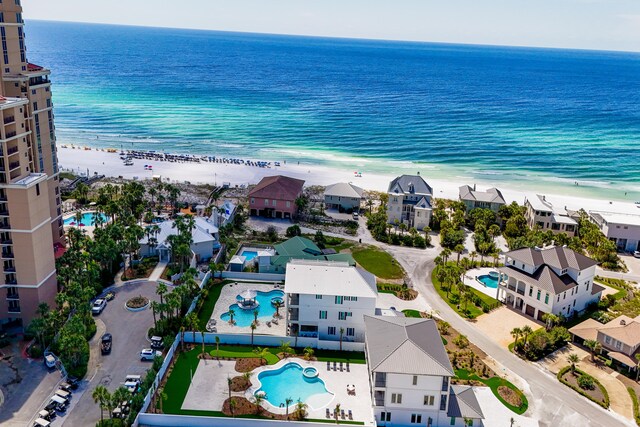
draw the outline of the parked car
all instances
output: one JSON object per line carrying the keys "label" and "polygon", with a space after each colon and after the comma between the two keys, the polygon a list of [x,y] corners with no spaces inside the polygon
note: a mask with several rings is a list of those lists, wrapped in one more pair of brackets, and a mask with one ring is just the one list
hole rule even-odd
{"label": "parked car", "polygon": [[33,427],[50,427],[51,425],[50,421],[42,418],[37,418],[34,422]]}
{"label": "parked car", "polygon": [[112,341],[113,339],[111,334],[110,333],[106,333],[102,335],[101,340],[101,353],[102,355],[109,354],[111,353],[112,345]]}
{"label": "parked car", "polygon": [[634,251],[633,256],[636,258],[640,258],[640,251]]}
{"label": "parked car", "polygon": [[50,421],[57,416],[56,415],[55,409],[51,408],[53,409],[44,409],[40,411],[39,410],[38,417],[48,421]]}
{"label": "parked car", "polygon": [[44,354],[44,361],[47,368],[51,369],[55,369],[57,360],[55,356],[52,353],[48,352]]}
{"label": "parked car", "polygon": [[77,379],[73,377],[67,377],[64,382],[61,383],[59,387],[64,390],[70,392],[77,389],[79,385]]}
{"label": "parked car", "polygon": [[100,298],[100,299],[95,300],[95,301],[92,306],[92,314],[97,315],[101,314],[104,309],[105,308],[107,303],[105,299]]}
{"label": "parked car", "polygon": [[356,220],[356,222],[359,218],[359,213],[357,212],[353,212],[353,216],[352,214],[353,220]]}
{"label": "parked car", "polygon": [[162,356],[162,352],[154,350],[150,348],[146,349],[143,349],[140,353],[140,357],[141,361],[151,361],[157,356]]}
{"label": "parked car", "polygon": [[154,349],[162,349],[164,346],[162,337],[156,336],[152,336],[151,339],[151,348]]}

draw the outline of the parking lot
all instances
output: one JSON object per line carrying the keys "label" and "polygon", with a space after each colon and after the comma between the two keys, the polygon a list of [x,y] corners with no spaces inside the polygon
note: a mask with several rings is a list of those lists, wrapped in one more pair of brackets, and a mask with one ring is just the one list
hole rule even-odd
{"label": "parking lot", "polygon": [[[153,325],[153,316],[150,308],[140,312],[131,312],[125,308],[126,301],[130,298],[141,295],[153,301],[160,298],[155,294],[156,282],[146,282],[119,288],[114,299],[110,301],[102,313],[95,317],[98,328],[98,332],[90,342],[91,354],[87,376],[78,389],[73,394],[69,408],[65,414],[61,414],[52,422],[52,426],[93,426],[100,418],[100,408],[93,400],[91,395],[96,386],[102,383],[111,393],[122,384],[126,375],[144,375],[152,362],[141,362],[139,355],[142,348],[148,348],[150,344],[146,337],[147,330]],[[101,356],[99,347],[100,337],[105,331],[113,334],[113,344],[111,354]],[[29,416],[33,417],[39,408],[35,408]],[[41,407],[47,403],[48,399],[41,400]],[[53,388],[49,393],[53,393]]]}

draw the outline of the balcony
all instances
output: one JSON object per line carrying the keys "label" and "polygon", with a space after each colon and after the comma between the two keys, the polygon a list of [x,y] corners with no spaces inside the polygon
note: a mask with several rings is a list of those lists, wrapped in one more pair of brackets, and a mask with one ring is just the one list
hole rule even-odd
{"label": "balcony", "polygon": [[6,300],[19,300],[19,296],[18,293],[14,293],[10,294],[8,292]]}
{"label": "balcony", "polygon": [[289,300],[288,304],[291,305],[299,305],[299,295],[297,294],[291,294],[289,298]]}
{"label": "balcony", "polygon": [[[13,147],[11,147],[7,149],[7,155],[12,155],[18,153],[19,150],[17,146]],[[9,137],[8,135],[7,138]]]}
{"label": "balcony", "polygon": [[[15,254],[12,252],[5,252],[3,251],[1,255],[1,258],[4,259],[13,259],[15,258]],[[5,271],[7,271],[6,269]]]}
{"label": "balcony", "polygon": [[289,320],[292,321],[298,321],[299,319],[299,314],[297,310],[293,311],[290,311],[289,314]]}
{"label": "balcony", "polygon": [[20,166],[20,162],[11,162],[9,165],[9,171],[12,171],[18,169]]}
{"label": "balcony", "polygon": [[4,208],[0,208],[0,216],[8,217],[9,216],[9,212],[8,210]]}
{"label": "balcony", "polygon": [[8,307],[7,312],[10,313],[20,314],[21,312],[21,310],[19,306],[17,307]]}
{"label": "balcony", "polygon": [[5,125],[10,124],[16,121],[14,116],[4,117],[4,123]]}
{"label": "balcony", "polygon": [[0,222],[0,230],[10,229],[11,227],[9,223],[7,222]]}
{"label": "balcony", "polygon": [[8,139],[13,137],[17,135],[17,132],[15,131],[11,131],[6,133],[5,139]]}
{"label": "balcony", "polygon": [[1,239],[0,242],[1,245],[12,245],[13,243],[12,239]]}
{"label": "balcony", "polygon": [[7,273],[15,273],[16,271],[16,270],[15,266],[5,266],[4,268],[4,272]]}

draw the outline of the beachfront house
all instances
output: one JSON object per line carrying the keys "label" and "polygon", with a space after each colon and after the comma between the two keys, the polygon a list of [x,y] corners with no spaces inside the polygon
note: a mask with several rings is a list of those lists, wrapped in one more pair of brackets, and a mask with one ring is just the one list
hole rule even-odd
{"label": "beachfront house", "polygon": [[363,342],[365,335],[364,315],[375,315],[377,294],[376,279],[372,274],[343,262],[333,262],[313,260],[291,260],[286,267],[285,291],[287,308],[287,330],[289,336],[314,337],[322,340]]}
{"label": "beachfront house", "polygon": [[568,248],[556,246],[544,249],[536,248],[524,248],[505,253],[505,266],[500,268],[501,278],[496,297],[504,303],[534,319],[541,320],[545,312],[567,317],[583,311],[589,304],[599,302],[603,288],[593,282],[597,262]]}
{"label": "beachfront house", "polygon": [[409,228],[414,227],[418,230],[422,230],[429,225],[432,212],[432,207],[431,202],[433,194],[432,188],[426,183],[422,177],[419,175],[403,175],[394,179],[389,185],[388,192],[387,215],[389,224],[403,223]]}
{"label": "beachfront house", "polygon": [[338,183],[327,186],[325,189],[324,196],[324,202],[327,209],[337,209],[341,211],[346,211],[349,213],[360,210],[360,205],[363,199],[363,189],[350,183]]}
{"label": "beachfront house", "polygon": [[224,200],[223,202],[217,205],[212,205],[208,207],[202,204],[196,206],[196,215],[200,217],[208,217],[208,220],[217,227],[221,228],[233,221],[237,208],[236,204],[229,200]]}
{"label": "beachfront house", "polygon": [[640,251],[640,215],[624,213],[620,213],[601,211],[590,211],[589,216],[592,222],[596,224],[607,238],[615,243],[619,251],[624,251],[629,252]]}
{"label": "beachfront house", "polygon": [[269,218],[293,218],[297,212],[296,199],[302,195],[304,181],[297,179],[280,175],[275,176],[264,177],[255,187],[251,189],[248,195],[249,199],[250,216],[261,216]]}
{"label": "beachfront house", "polygon": [[638,362],[634,355],[640,353],[640,316],[633,318],[622,315],[604,324],[590,318],[579,324],[569,329],[574,341],[581,344],[588,340],[594,340],[601,344],[600,354],[609,357],[613,362],[621,365],[626,368],[635,369]]}
{"label": "beachfront house", "polygon": [[365,316],[366,334],[366,354],[372,389],[372,400],[374,404],[374,413],[377,426],[464,426],[466,420],[471,422],[470,426],[483,426],[484,416],[472,386],[454,386],[449,383],[455,374],[434,320],[399,317],[379,317]]}
{"label": "beachfront house", "polygon": [[497,214],[500,207],[506,204],[505,200],[500,191],[496,188],[490,188],[485,191],[477,191],[474,183],[474,186],[464,185],[459,188],[459,200],[465,204],[467,212],[475,208],[490,209]]}
{"label": "beachfront house", "polygon": [[551,230],[554,234],[565,233],[570,237],[574,236],[577,230],[577,221],[570,217],[566,209],[556,209],[550,202],[546,200],[546,196],[537,194],[532,196],[525,198],[525,206],[526,210],[525,215],[529,228],[538,228],[543,231]]}
{"label": "beachfront house", "polygon": [[285,274],[287,265],[291,260],[296,259],[323,261],[333,261],[344,262],[351,266],[355,266],[356,262],[350,254],[342,254],[330,249],[320,249],[314,242],[307,238],[296,236],[284,242],[275,245],[267,251],[263,250],[255,257],[257,268],[260,273],[264,273]]}
{"label": "beachfront house", "polygon": [[[169,236],[178,234],[178,230],[174,225],[174,220],[169,220],[158,224],[158,228],[157,232],[146,233],[139,242],[140,246],[140,254],[143,256],[159,256],[160,261],[167,261],[171,259],[171,244],[169,240]],[[190,247],[192,252],[196,257],[197,261],[204,261],[211,258],[215,247],[219,247],[218,240],[218,228],[206,219],[201,217],[193,217],[195,224],[192,230],[192,243]]]}

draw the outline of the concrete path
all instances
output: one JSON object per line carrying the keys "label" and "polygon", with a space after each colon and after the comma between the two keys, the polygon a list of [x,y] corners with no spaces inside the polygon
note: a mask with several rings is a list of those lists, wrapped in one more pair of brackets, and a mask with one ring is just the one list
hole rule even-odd
{"label": "concrete path", "polygon": [[476,328],[481,331],[505,348],[508,348],[509,344],[513,342],[513,338],[510,331],[517,327],[521,327],[528,325],[534,330],[541,328],[541,325],[537,323],[530,318],[522,315],[504,306],[502,306],[491,312],[480,316],[476,319],[475,324]]}
{"label": "concrete path", "polygon": [[633,405],[629,394],[624,384],[613,375],[595,366],[587,359],[582,361],[577,365],[579,369],[599,380],[608,392],[610,399],[610,409],[624,416],[629,419],[633,419]]}
{"label": "concrete path", "polygon": [[161,276],[166,267],[167,267],[168,263],[167,261],[163,261],[158,263],[150,275],[148,280],[151,281],[157,281]]}

